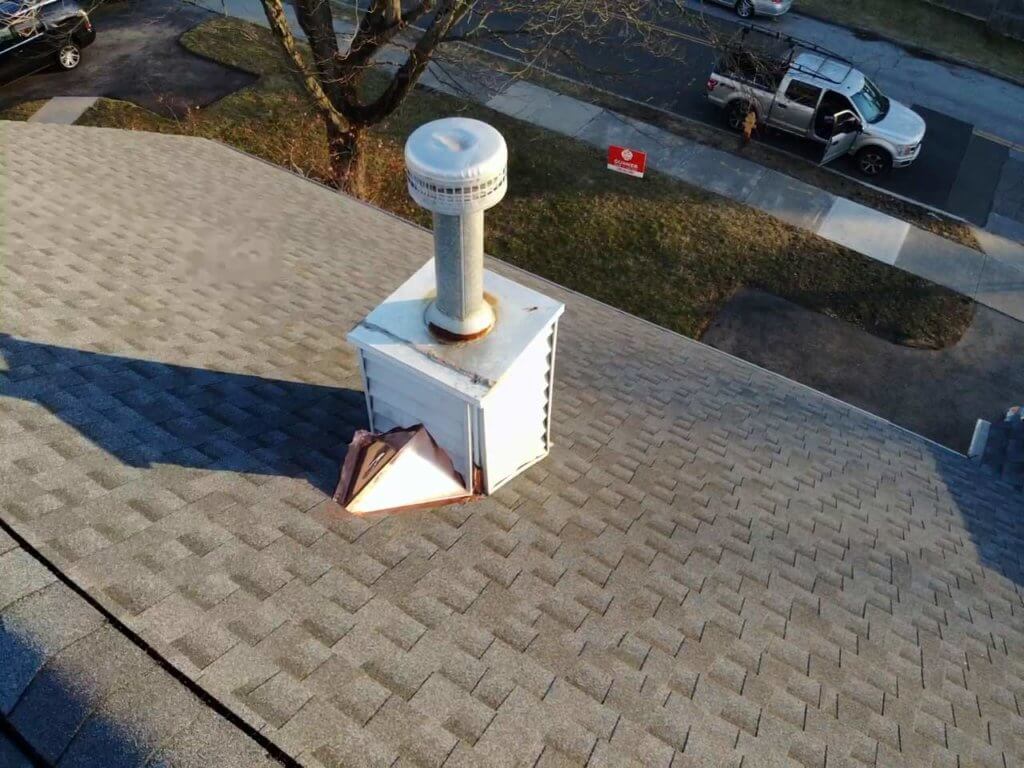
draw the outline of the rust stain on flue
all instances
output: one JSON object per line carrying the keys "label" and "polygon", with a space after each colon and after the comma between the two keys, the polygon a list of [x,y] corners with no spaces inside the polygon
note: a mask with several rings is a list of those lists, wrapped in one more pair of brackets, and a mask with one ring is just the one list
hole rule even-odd
{"label": "rust stain on flue", "polygon": [[[453,344],[474,341],[484,337],[493,329],[498,320],[498,298],[490,293],[484,291],[484,298],[491,306],[495,319],[493,323],[478,333],[466,335],[455,334],[432,323],[425,321],[428,328],[433,336],[440,342]],[[436,292],[431,291],[426,297],[426,307],[435,298]]]}

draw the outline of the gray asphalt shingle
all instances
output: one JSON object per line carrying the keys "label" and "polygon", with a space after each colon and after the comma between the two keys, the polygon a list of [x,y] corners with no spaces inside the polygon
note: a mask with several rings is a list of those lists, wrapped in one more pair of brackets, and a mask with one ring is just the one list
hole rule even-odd
{"label": "gray asphalt shingle", "polygon": [[1004,481],[1024,491],[1024,421],[1017,412],[1013,417],[991,423],[984,452],[980,459],[982,464]]}
{"label": "gray asphalt shingle", "polygon": [[[568,303],[558,339],[553,454],[492,497],[469,505],[369,519],[347,517],[328,498],[350,432],[365,422],[358,365],[344,333],[431,255],[430,233],[223,147],[192,138],[0,122],[6,183],[0,339],[0,515],[184,672],[305,764],[554,765],[907,766],[1017,764],[1024,758],[1024,497],[954,454],[827,397],[493,261],[489,266]],[[196,764],[251,764],[221,745],[217,727],[182,730],[173,742]]]}
{"label": "gray asphalt shingle", "polygon": [[[124,768],[154,764],[172,766],[195,764],[197,747],[178,740],[181,732],[219,733],[218,744],[197,752],[208,757],[207,766],[277,764],[252,739],[221,716],[143,651],[70,587],[53,577],[47,585],[25,593],[0,611],[0,691],[3,695],[0,717],[22,737],[36,757],[47,765],[106,768]],[[0,763],[4,768],[33,765],[28,754],[0,732]],[[23,550],[0,530],[0,535],[15,546],[6,555],[19,554],[18,570],[30,573],[46,570],[33,554]],[[17,570],[8,570],[6,577],[18,579]]]}

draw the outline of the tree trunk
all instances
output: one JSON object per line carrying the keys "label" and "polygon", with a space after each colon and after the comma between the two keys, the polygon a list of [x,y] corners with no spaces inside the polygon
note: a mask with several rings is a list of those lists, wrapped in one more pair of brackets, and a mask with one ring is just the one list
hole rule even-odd
{"label": "tree trunk", "polygon": [[329,156],[333,183],[339,189],[359,198],[365,197],[366,189],[365,159],[362,150],[362,129],[353,127],[346,131],[341,131],[329,120],[325,119],[327,134]]}

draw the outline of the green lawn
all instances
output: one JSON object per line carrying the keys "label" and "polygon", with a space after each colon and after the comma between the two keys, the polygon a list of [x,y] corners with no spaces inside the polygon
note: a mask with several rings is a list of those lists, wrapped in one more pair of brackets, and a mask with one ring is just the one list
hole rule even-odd
{"label": "green lawn", "polygon": [[949,55],[1012,77],[1024,78],[1024,43],[989,32],[984,23],[952,12],[920,0],[796,0],[796,11],[806,11],[841,24],[857,26],[874,31],[907,44]]}
{"label": "green lawn", "polygon": [[[506,201],[488,213],[487,248],[493,255],[686,335],[698,338],[724,301],[743,286],[757,287],[857,325],[888,339],[937,348],[958,340],[974,313],[972,302],[938,286],[859,255],[755,211],[653,173],[643,181],[608,173],[600,151],[479,107],[419,89],[393,117],[369,136],[369,198],[379,206],[425,225],[429,216],[410,201],[405,190],[402,149],[407,133],[427,120],[456,113],[485,119],[504,133],[510,148],[510,190]],[[267,32],[237,20],[217,18],[188,33],[182,42],[195,50],[264,75],[254,84],[179,122],[164,119],[127,103],[103,100],[83,116],[78,123],[198,135],[220,139],[266,159],[317,178],[325,178],[327,165],[321,124],[287,71]]]}

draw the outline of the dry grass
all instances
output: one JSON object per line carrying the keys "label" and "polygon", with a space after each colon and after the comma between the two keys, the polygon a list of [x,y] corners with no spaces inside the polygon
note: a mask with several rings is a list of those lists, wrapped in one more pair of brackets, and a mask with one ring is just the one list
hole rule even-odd
{"label": "dry grass", "polygon": [[908,45],[952,56],[967,62],[1016,78],[1024,77],[1024,43],[989,31],[984,23],[952,12],[920,0],[798,0],[797,9],[842,24],[855,26],[876,32]]}
{"label": "dry grass", "polygon": [[288,75],[293,70],[285,57],[274,50],[274,55],[268,55],[268,46],[276,45],[270,32],[262,27],[229,17],[217,17],[186,32],[180,39],[182,45],[193,52],[215,61],[227,64],[258,75]]}
{"label": "dry grass", "polygon": [[22,121],[26,121],[45,105],[48,99],[41,99],[23,102],[8,108],[0,112],[0,120]]}
{"label": "dry grass", "polygon": [[[483,118],[502,130],[510,147],[510,195],[488,215],[487,250],[495,256],[686,335],[699,337],[724,301],[743,286],[757,287],[900,342],[937,348],[957,341],[970,322],[974,306],[969,300],[921,279],[866,258],[758,212],[653,173],[641,181],[608,173],[600,151],[476,106],[419,89],[389,121],[372,133],[368,150],[368,195],[377,205],[425,225],[430,221],[409,199],[404,186],[402,145],[413,127],[435,117],[457,113]],[[121,102],[101,101],[78,123],[191,134],[220,139],[266,159],[324,180],[327,166],[322,128],[294,81],[258,56],[277,57],[267,33],[234,20],[217,19],[191,32],[186,44],[204,43],[204,49],[234,65],[246,60],[253,71],[268,73],[259,82],[176,124]],[[238,45],[205,47],[204,34],[223,35],[236,25],[258,53]]]}

